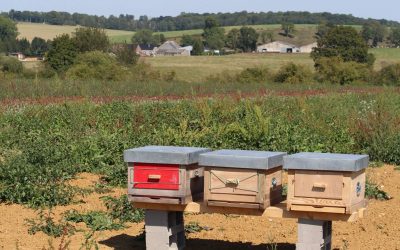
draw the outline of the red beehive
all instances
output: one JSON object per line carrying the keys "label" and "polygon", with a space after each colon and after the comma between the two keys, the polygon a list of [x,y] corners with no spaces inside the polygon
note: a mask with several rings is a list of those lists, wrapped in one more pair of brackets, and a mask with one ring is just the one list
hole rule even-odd
{"label": "red beehive", "polygon": [[161,203],[172,204],[186,204],[189,202],[203,198],[204,176],[204,172],[203,168],[198,166],[197,162],[200,154],[210,150],[203,148],[181,147],[157,146],[149,146],[124,151],[124,159],[128,164],[128,194],[131,200],[135,202]]}

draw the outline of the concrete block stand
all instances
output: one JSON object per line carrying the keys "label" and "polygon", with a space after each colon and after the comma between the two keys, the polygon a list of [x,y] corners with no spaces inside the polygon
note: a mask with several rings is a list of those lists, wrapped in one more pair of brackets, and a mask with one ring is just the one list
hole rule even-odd
{"label": "concrete block stand", "polygon": [[296,245],[296,250],[331,250],[332,226],[332,221],[323,221],[304,219],[299,218],[298,223],[298,241]]}
{"label": "concrete block stand", "polygon": [[179,250],[184,249],[185,245],[185,236],[184,225],[183,212],[158,211],[154,210],[146,210],[145,217],[146,246],[146,250]]}

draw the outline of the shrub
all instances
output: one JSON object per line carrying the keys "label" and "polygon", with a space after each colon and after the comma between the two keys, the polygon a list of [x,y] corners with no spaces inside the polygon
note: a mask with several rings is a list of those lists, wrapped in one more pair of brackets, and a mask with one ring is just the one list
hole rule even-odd
{"label": "shrub", "polygon": [[379,188],[378,185],[375,184],[367,180],[366,185],[365,196],[370,199],[385,200],[390,200],[391,198],[387,193]]}
{"label": "shrub", "polygon": [[312,74],[310,70],[304,66],[295,64],[293,63],[288,63],[280,68],[274,78],[274,81],[281,83],[290,83],[294,84],[299,83],[304,83],[310,80]]}
{"label": "shrub", "polygon": [[378,72],[378,76],[377,79],[380,84],[399,85],[400,85],[400,63],[396,63],[398,64],[387,65],[389,66],[384,67]]}
{"label": "shrub", "polygon": [[118,230],[124,228],[124,225],[120,223],[115,223],[110,215],[105,212],[101,211],[92,211],[82,214],[75,210],[71,210],[67,212],[66,212],[64,216],[65,220],[72,222],[79,223],[83,222],[84,223],[85,223],[87,227],[94,231],[114,230]]}
{"label": "shrub", "polygon": [[257,68],[247,68],[241,72],[236,76],[236,80],[239,82],[245,83],[260,82],[264,82],[268,79],[269,75],[269,71],[267,69],[263,68],[259,68],[255,67]]}
{"label": "shrub", "polygon": [[73,66],[68,70],[66,74],[67,78],[73,79],[75,80],[79,79],[84,80],[90,79],[107,80],[122,80],[126,75],[126,73],[118,63],[116,59],[106,53],[98,51],[92,52],[87,52],[78,56]]}
{"label": "shrub", "polygon": [[341,58],[337,57],[333,57],[327,58],[325,57],[318,60],[316,64],[317,74],[317,79],[322,82],[326,82],[336,84],[341,84],[341,85],[353,83],[354,81],[361,80],[365,80],[371,73],[369,67],[365,64],[349,61],[351,62],[344,62]]}
{"label": "shrub", "polygon": [[43,210],[42,210],[40,211],[39,212],[39,218],[37,219],[32,219],[26,220],[27,224],[29,228],[28,233],[32,235],[36,234],[38,232],[42,232],[49,236],[56,237],[60,237],[64,235],[70,235],[75,233],[75,229],[73,226],[66,222],[59,222],[57,223],[53,220],[51,211],[45,214]]}
{"label": "shrub", "polygon": [[136,51],[126,44],[123,44],[115,50],[115,53],[117,57],[117,60],[122,64],[128,66],[137,64],[139,60],[139,56],[136,52]]}
{"label": "shrub", "polygon": [[0,63],[1,69],[3,72],[19,74],[23,72],[23,65],[17,58],[11,57],[1,57],[0,59]]}
{"label": "shrub", "polygon": [[127,195],[122,195],[122,196],[118,198],[108,197],[110,196],[104,197],[103,196],[103,200],[107,208],[108,212],[114,220],[118,220],[120,223],[131,222],[136,222],[134,223],[142,222],[144,219],[144,211],[141,209],[135,209],[132,204],[128,199]]}

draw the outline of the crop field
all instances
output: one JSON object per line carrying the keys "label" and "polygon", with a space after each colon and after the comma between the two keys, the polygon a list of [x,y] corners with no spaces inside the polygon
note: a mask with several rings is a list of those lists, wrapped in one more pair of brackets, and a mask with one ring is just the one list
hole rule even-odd
{"label": "crop field", "polygon": [[[33,23],[18,23],[17,26],[20,38],[24,37],[31,41],[35,37],[40,37],[46,39],[52,39],[59,35],[66,33],[69,34],[73,33],[78,26],[57,25],[53,25]],[[112,41],[114,37],[126,36],[130,38],[135,33],[129,31],[113,30],[106,30],[107,33]]]}

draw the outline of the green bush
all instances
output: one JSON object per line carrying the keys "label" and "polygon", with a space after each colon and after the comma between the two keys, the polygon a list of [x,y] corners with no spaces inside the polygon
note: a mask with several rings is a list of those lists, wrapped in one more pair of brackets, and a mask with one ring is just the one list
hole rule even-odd
{"label": "green bush", "polygon": [[110,215],[105,212],[101,211],[92,211],[82,214],[75,210],[71,210],[66,213],[65,213],[64,217],[67,221],[72,222],[78,223],[82,222],[86,224],[87,227],[94,231],[114,230],[118,230],[124,228],[124,225],[120,223],[115,223]]}
{"label": "green bush", "polygon": [[137,64],[139,60],[139,56],[136,52],[136,51],[126,44],[122,44],[121,47],[117,48],[115,52],[118,61],[122,64],[128,66]]}
{"label": "green bush", "polygon": [[247,68],[241,72],[236,76],[236,80],[239,82],[246,83],[260,82],[264,82],[267,81],[270,75],[268,69],[264,68],[260,68],[254,67],[256,68]]}
{"label": "green bush", "polygon": [[111,81],[121,80],[125,78],[127,73],[123,69],[118,63],[116,59],[108,54],[103,52],[97,51],[92,52],[87,52],[83,54],[78,55],[72,67],[67,71],[66,76],[67,78],[76,80],[80,79],[81,80],[93,79],[104,80],[113,80]]}
{"label": "green bush", "polygon": [[379,84],[386,84],[399,86],[400,84],[400,63],[395,64],[389,65],[387,66],[382,68],[378,73],[378,75],[377,80]]}
{"label": "green bush", "polygon": [[287,64],[282,66],[277,73],[274,78],[275,83],[276,82],[283,83],[289,83],[294,84],[301,83],[305,83],[310,80],[312,75],[311,70],[310,70],[304,66],[295,64],[293,63],[289,63]]}
{"label": "green bush", "polygon": [[107,196],[102,198],[107,208],[108,212],[114,220],[118,220],[121,223],[132,222],[139,223],[137,222],[142,222],[144,219],[144,211],[141,209],[135,209],[132,204],[128,199],[127,195],[122,195],[121,197],[117,198],[115,198]]}
{"label": "green bush", "polygon": [[17,58],[11,57],[5,57],[5,56],[0,58],[0,66],[2,71],[6,73],[8,73],[21,74],[23,71],[23,64]]}
{"label": "green bush", "polygon": [[386,192],[382,190],[375,184],[367,180],[365,189],[366,187],[365,194],[366,198],[372,199],[383,200],[390,200],[391,198]]}
{"label": "green bush", "polygon": [[317,78],[319,81],[328,83],[339,84],[343,85],[352,83],[356,81],[364,80],[371,75],[371,71],[367,65],[355,62],[350,61],[345,63],[341,58],[337,57],[333,57],[327,58],[325,57],[320,59],[316,62]]}
{"label": "green bush", "polygon": [[36,234],[38,232],[42,232],[49,236],[56,237],[60,237],[64,235],[71,235],[75,233],[75,229],[73,226],[66,222],[54,222],[51,211],[48,211],[48,213],[46,213],[42,210],[40,210],[38,216],[39,214],[39,219],[32,219],[26,220],[27,224],[29,228],[28,233],[32,235]]}

